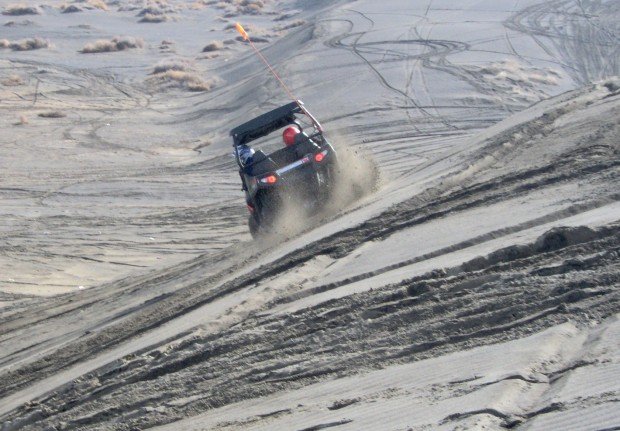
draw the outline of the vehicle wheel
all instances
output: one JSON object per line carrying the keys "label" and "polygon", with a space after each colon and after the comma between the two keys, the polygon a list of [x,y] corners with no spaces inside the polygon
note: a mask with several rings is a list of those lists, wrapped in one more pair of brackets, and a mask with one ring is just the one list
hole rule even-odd
{"label": "vehicle wheel", "polygon": [[259,234],[259,225],[255,217],[253,216],[249,216],[248,223],[249,230],[251,234],[253,239],[257,238]]}

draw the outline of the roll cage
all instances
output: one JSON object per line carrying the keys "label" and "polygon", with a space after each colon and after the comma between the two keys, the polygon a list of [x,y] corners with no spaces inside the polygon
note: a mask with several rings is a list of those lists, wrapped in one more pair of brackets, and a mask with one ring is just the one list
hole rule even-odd
{"label": "roll cage", "polygon": [[246,145],[255,140],[268,135],[273,132],[290,124],[299,124],[297,115],[305,115],[317,132],[310,137],[320,136],[320,141],[323,141],[322,134],[323,130],[321,124],[307,110],[302,102],[298,100],[274,109],[234,128],[230,131],[230,135],[233,139],[234,155],[241,170],[243,167],[239,157],[238,146],[242,145]]}

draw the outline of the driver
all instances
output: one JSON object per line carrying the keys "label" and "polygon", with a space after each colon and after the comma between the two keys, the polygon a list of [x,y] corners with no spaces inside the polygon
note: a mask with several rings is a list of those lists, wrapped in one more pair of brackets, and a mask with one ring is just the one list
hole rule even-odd
{"label": "driver", "polygon": [[301,131],[299,126],[294,124],[285,128],[283,132],[283,141],[287,148],[295,147],[294,151],[297,157],[302,157],[309,153],[314,153],[319,149],[318,145],[303,132]]}
{"label": "driver", "polygon": [[295,125],[291,125],[286,128],[283,132],[283,138],[284,144],[288,147],[290,147],[294,145],[296,141],[296,137],[301,133],[300,129],[296,126]]}

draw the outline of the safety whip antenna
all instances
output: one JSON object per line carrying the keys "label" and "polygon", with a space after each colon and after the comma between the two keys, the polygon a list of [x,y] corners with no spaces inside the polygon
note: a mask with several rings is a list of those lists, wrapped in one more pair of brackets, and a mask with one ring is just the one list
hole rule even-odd
{"label": "safety whip antenna", "polygon": [[237,22],[235,25],[236,30],[239,32],[243,39],[248,42],[252,48],[273,75],[281,85],[292,100],[297,103],[300,108],[304,113],[312,118],[312,116],[308,113],[304,107],[294,95],[267,60],[264,55],[260,52],[252,41],[248,34],[241,24]]}

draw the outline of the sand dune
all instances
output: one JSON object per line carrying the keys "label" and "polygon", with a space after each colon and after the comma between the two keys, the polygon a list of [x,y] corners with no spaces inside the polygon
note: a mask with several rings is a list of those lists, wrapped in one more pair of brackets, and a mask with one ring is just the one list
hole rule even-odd
{"label": "sand dune", "polygon": [[[447,429],[600,430],[618,427],[619,202],[620,100],[617,2],[467,1],[198,1],[106,1],[64,2],[48,0],[34,5],[0,1],[0,128],[0,430],[190,429],[229,430],[410,430]],[[234,30],[234,21],[242,21],[291,88],[321,120],[347,167],[340,196],[327,212],[277,238],[252,242],[228,131],[245,120],[287,102],[286,96]],[[46,41],[39,49],[12,49],[28,39]],[[368,193],[350,193],[358,185]]]}

